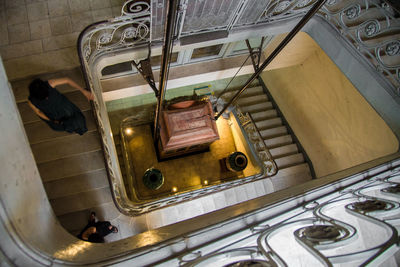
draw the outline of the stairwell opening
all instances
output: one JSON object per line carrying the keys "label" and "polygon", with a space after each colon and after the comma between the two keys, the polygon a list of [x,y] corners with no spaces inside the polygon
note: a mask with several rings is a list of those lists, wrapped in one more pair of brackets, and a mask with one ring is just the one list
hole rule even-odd
{"label": "stairwell opening", "polygon": [[[126,189],[131,200],[136,204],[155,201],[170,196],[174,196],[196,190],[209,188],[239,179],[244,179],[248,177],[260,177],[265,171],[263,165],[238,119],[232,112],[228,118],[221,118],[216,121],[216,125],[219,135],[218,140],[212,142],[206,150],[202,149],[186,155],[179,155],[160,160],[157,154],[157,149],[152,138],[152,128],[156,99],[152,93],[146,95],[136,96],[125,100],[125,106],[119,109],[114,110],[116,103],[112,101],[108,102],[110,121],[113,131],[113,137],[116,144],[118,153],[121,157],[119,161],[125,182]],[[193,92],[203,92],[206,99],[210,96],[219,93],[224,89],[228,79],[211,82],[207,85],[201,84],[196,84],[168,90],[166,99],[173,99],[184,95],[193,95]],[[164,174],[164,184],[156,190],[152,190],[145,187],[142,180],[142,176],[149,168],[157,168]],[[229,170],[226,166],[226,159],[232,152],[241,151],[249,161],[243,170],[237,171]],[[235,85],[248,77],[240,77],[234,83]],[[141,105],[145,100],[153,102],[146,105]],[[187,195],[184,199],[191,199]]]}

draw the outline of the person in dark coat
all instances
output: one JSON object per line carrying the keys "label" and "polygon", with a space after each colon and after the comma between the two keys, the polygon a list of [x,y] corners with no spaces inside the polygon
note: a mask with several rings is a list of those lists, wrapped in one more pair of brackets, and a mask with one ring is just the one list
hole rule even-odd
{"label": "person in dark coat", "polygon": [[86,90],[68,78],[62,78],[58,79],[55,79],[44,81],[40,79],[36,79],[31,82],[29,86],[29,92],[28,103],[35,113],[55,131],[66,131],[70,133],[76,132],[81,135],[87,131],[86,122],[85,118],[80,109],[63,95],[57,91],[54,87],[64,84],[67,84],[79,90],[89,101],[94,99],[92,93]]}
{"label": "person in dark coat", "polygon": [[96,221],[94,212],[92,212],[90,216],[89,221],[88,223],[77,237],[82,240],[95,243],[104,243],[104,237],[111,233],[118,233],[118,228],[114,226],[108,221]]}

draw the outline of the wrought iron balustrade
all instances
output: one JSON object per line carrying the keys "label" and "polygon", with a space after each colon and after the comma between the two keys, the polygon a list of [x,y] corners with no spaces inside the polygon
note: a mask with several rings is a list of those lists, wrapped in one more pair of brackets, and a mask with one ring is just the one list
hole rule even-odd
{"label": "wrought iron balustrade", "polygon": [[272,156],[261,135],[250,113],[243,114],[240,110],[237,106],[235,112],[250,142],[253,146],[257,154],[259,159],[262,163],[262,164],[265,169],[265,175],[269,177],[275,175],[278,171],[278,167]]}
{"label": "wrought iron balustrade", "polygon": [[[146,48],[149,43],[161,40],[159,31],[163,26],[163,8],[166,0],[154,0],[140,1],[130,0],[125,2],[120,17],[101,22],[88,26],[81,34],[78,41],[78,51],[87,86],[94,94],[94,108],[99,126],[107,164],[116,202],[120,204],[120,209],[126,213],[134,213],[141,212],[147,209],[137,209],[128,205],[126,193],[124,188],[107,112],[105,106],[95,65],[97,60],[102,57],[112,56],[118,53]],[[353,1],[335,0],[329,0],[317,15],[325,20],[341,33],[343,37],[355,47],[355,51],[361,59],[370,62],[371,67],[379,71],[386,80],[388,90],[400,104],[400,63],[399,16],[384,0],[357,0]],[[317,0],[285,0],[255,1],[243,0],[231,1],[231,9],[222,8],[224,3],[229,0],[181,0],[178,12],[177,38],[196,34],[223,30],[248,31],[251,26],[269,27],[269,25],[301,18],[312,6]],[[211,15],[218,17],[219,13],[206,6],[221,6],[220,12],[234,12],[225,16],[226,22],[212,20]],[[199,10],[201,4],[207,15],[194,16]],[[190,22],[190,18],[197,19],[197,24]],[[155,209],[163,204],[156,204]],[[205,17],[210,24],[206,23]],[[190,25],[196,26],[191,29]]]}
{"label": "wrought iron balustrade", "polygon": [[288,212],[266,220],[234,234],[235,238],[223,237],[217,241],[219,245],[213,248],[209,246],[200,247],[186,253],[178,261],[183,266],[206,266],[210,263],[214,266],[245,266],[253,264],[260,266],[343,266],[358,266],[390,264],[387,260],[399,251],[398,244],[399,238],[397,229],[400,225],[400,208],[398,188],[400,184],[400,167],[397,166],[381,173],[370,175],[356,183],[292,209]]}
{"label": "wrought iron balustrade", "polygon": [[328,0],[323,10],[323,17],[343,35],[355,48],[361,57],[369,61],[374,68],[383,75],[390,85],[391,93],[400,104],[400,14],[385,1],[379,0],[362,0],[350,1]]}

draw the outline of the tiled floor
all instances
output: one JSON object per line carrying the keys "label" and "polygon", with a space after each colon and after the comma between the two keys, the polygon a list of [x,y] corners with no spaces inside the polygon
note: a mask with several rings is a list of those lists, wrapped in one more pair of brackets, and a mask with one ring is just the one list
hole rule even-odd
{"label": "tiled floor", "polygon": [[121,15],[121,8],[124,0],[0,0],[0,54],[4,63],[9,79],[12,80],[38,74],[54,72],[62,70],[70,69],[79,65],[76,47],[76,44],[79,33],[87,26],[95,22]]}

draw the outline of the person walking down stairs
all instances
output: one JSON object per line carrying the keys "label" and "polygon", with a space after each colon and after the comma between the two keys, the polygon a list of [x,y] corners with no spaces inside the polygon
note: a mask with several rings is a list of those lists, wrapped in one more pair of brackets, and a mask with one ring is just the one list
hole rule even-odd
{"label": "person walking down stairs", "polygon": [[65,131],[71,133],[75,132],[81,135],[88,131],[85,118],[80,109],[63,95],[54,88],[59,85],[67,84],[79,90],[89,101],[94,99],[92,93],[86,90],[70,79],[68,78],[61,78],[57,79],[53,79],[46,81],[40,79],[36,79],[31,82],[29,86],[29,91],[28,104],[39,117],[51,128],[56,131]]}
{"label": "person walking down stairs", "polygon": [[105,242],[104,237],[111,233],[118,233],[118,228],[114,226],[108,221],[98,221],[96,222],[95,212],[91,212],[88,223],[77,237],[82,240],[95,243],[103,243]]}

